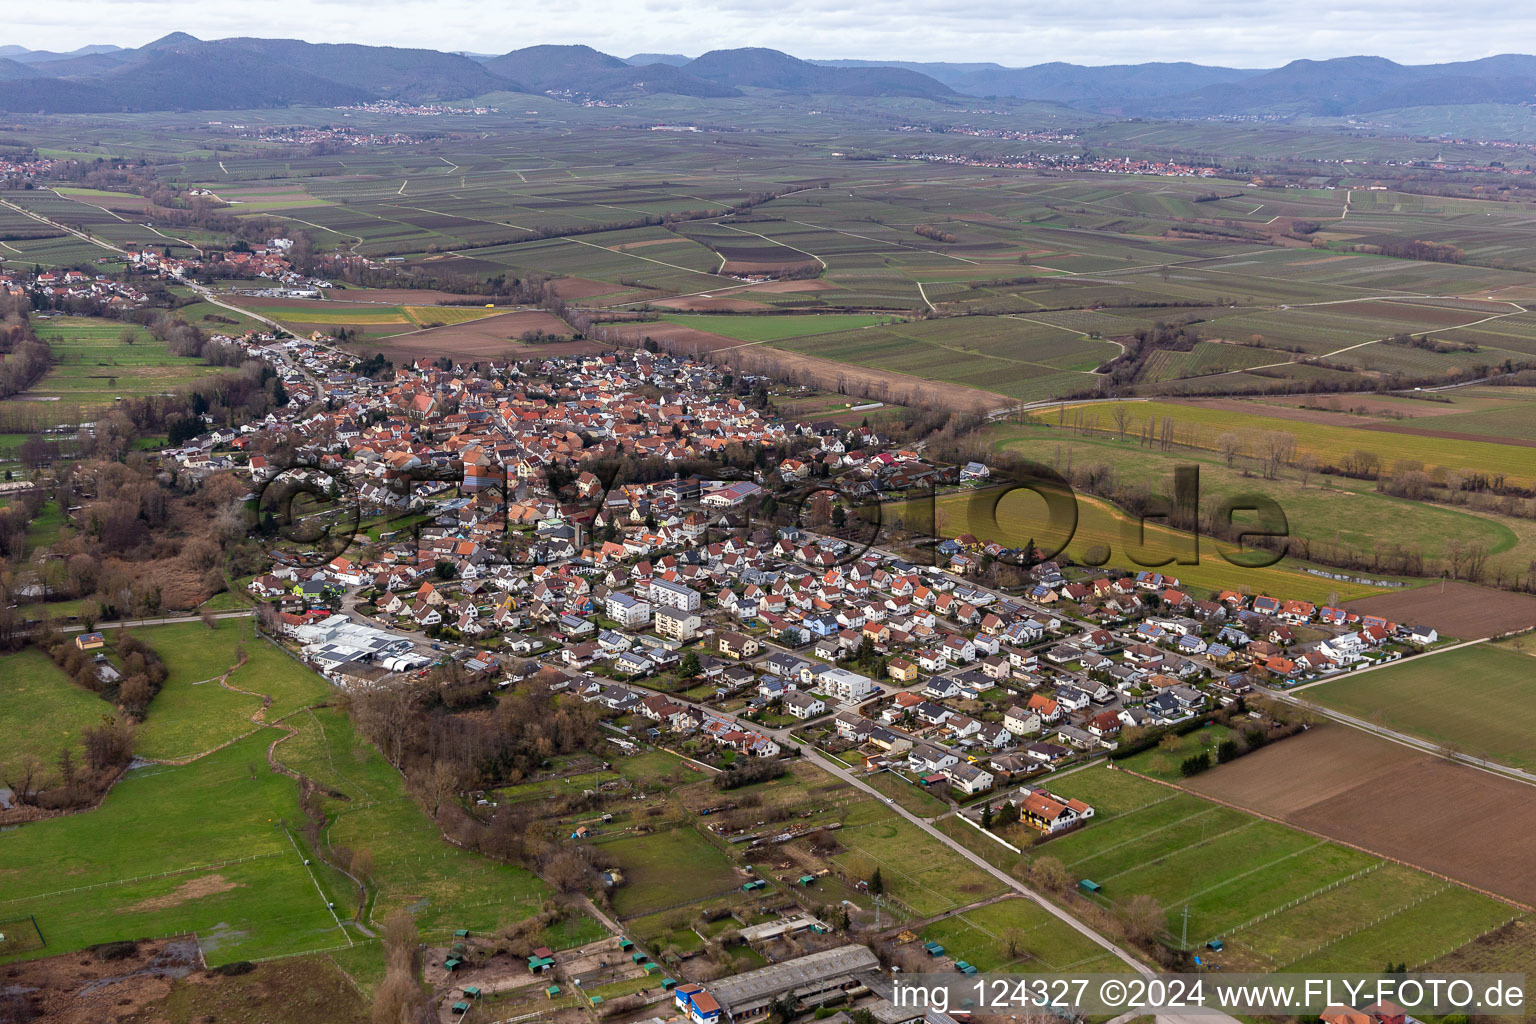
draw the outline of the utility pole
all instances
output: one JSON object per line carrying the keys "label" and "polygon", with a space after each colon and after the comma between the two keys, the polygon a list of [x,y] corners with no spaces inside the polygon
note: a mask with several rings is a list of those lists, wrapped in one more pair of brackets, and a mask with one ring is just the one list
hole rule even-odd
{"label": "utility pole", "polygon": [[1182,915],[1181,950],[1188,950],[1187,935],[1187,931],[1189,912],[1189,907],[1187,902],[1183,908]]}

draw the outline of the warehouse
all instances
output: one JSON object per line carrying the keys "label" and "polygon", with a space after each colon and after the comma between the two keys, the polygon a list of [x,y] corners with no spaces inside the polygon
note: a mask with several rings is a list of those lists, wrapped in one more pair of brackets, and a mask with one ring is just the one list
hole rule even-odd
{"label": "warehouse", "polygon": [[864,945],[850,944],[769,966],[708,984],[708,990],[721,1007],[724,1017],[734,1024],[747,1024],[767,1018],[773,1001],[786,995],[807,1008],[837,1002],[847,992],[858,989],[863,983],[861,976],[879,971],[879,962],[873,953]]}

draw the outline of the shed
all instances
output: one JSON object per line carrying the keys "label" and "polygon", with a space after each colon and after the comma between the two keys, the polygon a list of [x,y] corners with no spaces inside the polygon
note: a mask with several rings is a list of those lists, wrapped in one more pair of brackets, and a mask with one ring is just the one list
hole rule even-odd
{"label": "shed", "polygon": [[463,989],[463,994],[466,998],[473,999],[477,999],[481,997],[481,990],[475,986],[465,986]]}
{"label": "shed", "polygon": [[797,883],[803,886],[810,886],[814,884],[816,880],[816,876],[809,874],[800,876]]}
{"label": "shed", "polygon": [[677,983],[673,978],[668,977],[661,980],[661,986],[664,991],[668,991],[674,988]]}
{"label": "shed", "polygon": [[456,970],[462,965],[463,961],[460,957],[450,956],[444,962],[444,966],[450,973]]}
{"label": "shed", "polygon": [[457,939],[466,939],[471,936],[468,929],[459,929],[454,932],[454,937]]}
{"label": "shed", "polygon": [[1078,882],[1080,889],[1089,893],[1099,893],[1102,887],[1097,883],[1089,879],[1083,879]]}
{"label": "shed", "polygon": [[634,945],[633,941],[624,936],[620,936],[619,941],[619,949],[627,951]]}
{"label": "shed", "polygon": [[467,1014],[470,1008],[470,1004],[466,1002],[461,1001],[451,1004],[450,1008],[452,1012],[460,1014]]}
{"label": "shed", "polygon": [[648,958],[646,954],[642,952],[636,952],[631,955],[632,962],[637,964],[645,962]]}
{"label": "shed", "polygon": [[1224,947],[1223,941],[1219,938],[1210,940],[1207,944],[1208,948],[1214,951],[1221,951]]}
{"label": "shed", "polygon": [[552,984],[545,989],[546,996],[552,1000],[560,996],[561,992],[560,986],[556,984]]}

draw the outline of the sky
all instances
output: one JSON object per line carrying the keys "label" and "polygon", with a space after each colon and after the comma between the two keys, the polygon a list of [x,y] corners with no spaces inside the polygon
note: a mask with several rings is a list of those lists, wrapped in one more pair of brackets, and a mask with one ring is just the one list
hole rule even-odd
{"label": "sky", "polygon": [[1170,60],[1243,67],[1273,67],[1295,59],[1372,54],[1405,63],[1434,63],[1536,49],[1536,10],[1528,0],[1483,0],[1474,14],[1442,0],[1062,0],[1029,0],[1021,4],[960,0],[846,0],[841,5],[820,0],[648,0],[497,4],[476,0],[277,0],[65,0],[25,5],[13,0],[0,33],[0,43],[61,51],[99,42],[136,47],[177,29],[205,39],[241,35],[497,53],[539,43],[583,43],[622,57],[641,51],[697,54],[716,47],[767,46],[812,59],[852,58],[892,60],[990,61],[1014,67],[1052,61],[1101,64]]}

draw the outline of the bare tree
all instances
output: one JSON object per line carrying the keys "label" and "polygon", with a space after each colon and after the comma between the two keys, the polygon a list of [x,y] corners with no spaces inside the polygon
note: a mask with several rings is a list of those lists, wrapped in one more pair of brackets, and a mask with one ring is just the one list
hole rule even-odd
{"label": "bare tree", "polygon": [[1131,418],[1130,409],[1124,405],[1116,405],[1113,409],[1112,415],[1117,428],[1120,440],[1125,440],[1127,428]]}
{"label": "bare tree", "polygon": [[1133,898],[1123,913],[1124,922],[1128,933],[1133,939],[1142,942],[1149,942],[1155,940],[1167,929],[1167,919],[1165,911],[1156,899],[1148,894],[1139,894]]}

